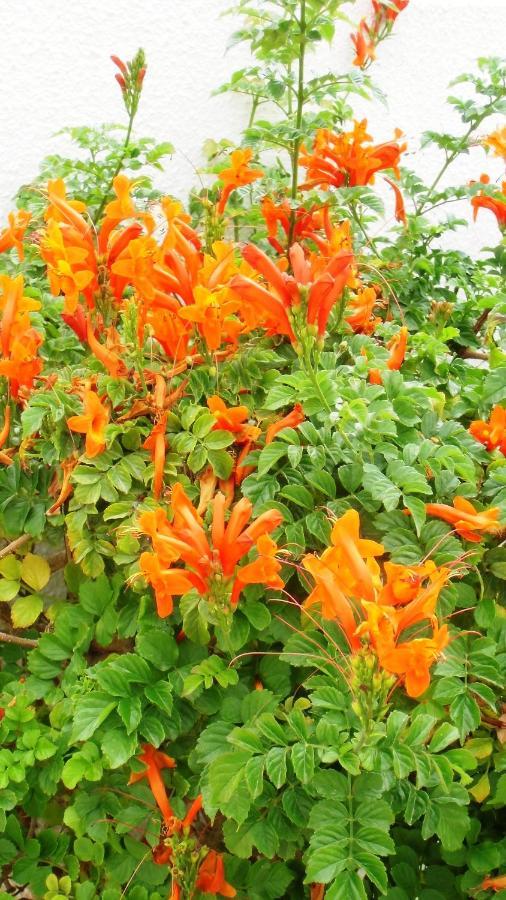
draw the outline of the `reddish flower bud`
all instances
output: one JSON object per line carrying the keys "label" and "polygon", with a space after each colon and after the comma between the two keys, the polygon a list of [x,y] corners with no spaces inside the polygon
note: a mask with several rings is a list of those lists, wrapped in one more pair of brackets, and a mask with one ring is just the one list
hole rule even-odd
{"label": "reddish flower bud", "polygon": [[126,76],[128,72],[126,64],[118,57],[114,55],[111,55],[111,59],[115,65],[119,68],[122,73],[122,74]]}
{"label": "reddish flower bud", "polygon": [[139,71],[137,81],[138,87],[141,87],[142,84],[146,73],[146,67],[142,67]]}
{"label": "reddish flower bud", "polygon": [[116,72],[115,77],[123,93],[124,92],[126,91],[126,84],[125,80],[121,74],[117,73]]}

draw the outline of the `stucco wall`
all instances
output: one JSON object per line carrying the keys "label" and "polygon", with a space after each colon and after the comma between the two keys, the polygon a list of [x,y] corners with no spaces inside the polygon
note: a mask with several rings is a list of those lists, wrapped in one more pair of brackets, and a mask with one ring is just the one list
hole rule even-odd
{"label": "stucco wall", "polygon": [[[245,61],[243,49],[227,50],[227,42],[236,22],[223,14],[230,0],[9,0],[2,0],[2,98],[0,104],[0,211],[3,218],[17,187],[31,178],[44,154],[67,149],[65,138],[52,136],[63,126],[121,121],[121,102],[109,56],[111,52],[127,58],[141,45],[146,49],[149,69],[136,131],[173,142],[177,153],[167,165],[162,181],[165,191],[184,197],[194,180],[194,167],[199,165],[201,144],[207,137],[237,139],[246,120],[248,106],[239,98],[228,95],[210,96],[212,90]],[[378,104],[359,113],[367,113],[374,136],[385,140],[398,125],[408,136],[412,162],[425,176],[437,171],[438,161],[432,153],[417,150],[419,134],[428,128],[443,129],[456,120],[445,103],[448,82],[459,73],[470,69],[478,56],[504,54],[506,43],[506,0],[413,0],[397,22],[395,37],[381,47],[373,75],[389,98],[388,110]],[[342,38],[330,52],[322,48],[320,55],[311,59],[310,68],[314,71],[329,63],[337,70],[351,63],[352,52],[348,37],[350,26],[342,25]],[[483,212],[483,219],[458,241],[465,248],[498,240],[493,215]],[[467,180],[487,169],[496,177],[500,172],[479,147],[461,162],[455,176]],[[369,8],[369,0],[345,7],[356,20]]]}

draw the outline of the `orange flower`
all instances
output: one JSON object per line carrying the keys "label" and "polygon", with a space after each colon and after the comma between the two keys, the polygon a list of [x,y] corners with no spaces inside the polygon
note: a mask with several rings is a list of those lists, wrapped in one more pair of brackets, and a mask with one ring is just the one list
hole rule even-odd
{"label": "orange flower", "polygon": [[392,0],[392,4],[388,6],[381,0],[372,0],[372,4],[375,15],[386,19],[391,22],[395,21],[400,12],[406,8],[410,0]]}
{"label": "orange flower", "polygon": [[143,752],[139,755],[138,759],[146,765],[146,769],[142,772],[136,773],[132,773],[128,783],[133,784],[138,782],[146,778],[154,798],[162,814],[165,823],[167,824],[174,818],[173,813],[167,793],[166,788],[161,775],[161,771],[166,768],[175,768],[176,764],[175,760],[164,753],[155,749],[151,744],[143,744]]}
{"label": "orange flower", "polygon": [[336,560],[343,570],[343,578],[346,582],[346,588],[352,595],[368,600],[374,598],[374,583],[378,576],[379,567],[375,561],[375,557],[383,555],[384,551],[383,545],[377,542],[360,538],[360,517],[356,510],[350,509],[335,521],[331,535],[331,540],[336,552]]}
{"label": "orange flower", "polygon": [[408,334],[409,334],[408,329],[404,326],[402,326],[397,334],[388,342],[387,346],[391,351],[389,359],[387,361],[387,367],[391,370],[399,370],[404,360],[407,346]]}
{"label": "orange flower", "polygon": [[243,461],[250,453],[261,433],[261,429],[257,426],[248,424],[246,420],[250,417],[250,412],[246,406],[242,406],[227,408],[223,400],[217,396],[209,397],[207,402],[210,410],[216,418],[216,424],[213,430],[226,430],[234,434],[234,442],[242,448],[236,459],[233,475],[233,483],[240,484],[252,469],[243,465]]}
{"label": "orange flower", "polygon": [[21,209],[9,213],[8,218],[8,225],[4,230],[0,232],[0,253],[4,252],[12,248],[16,248],[19,261],[23,261],[24,257],[23,241],[25,232],[31,219],[31,213]]}
{"label": "orange flower", "polygon": [[242,329],[241,323],[232,316],[241,308],[241,303],[233,294],[227,286],[218,290],[212,290],[198,284],[194,289],[194,303],[181,308],[178,315],[184,320],[188,320],[197,324],[209,350],[213,351],[218,349],[224,340],[235,344]]}
{"label": "orange flower", "polygon": [[167,415],[165,412],[154,426],[150,434],[143,444],[143,449],[149,450],[154,464],[153,491],[153,495],[155,499],[159,498],[162,490],[166,451],[166,433]]}
{"label": "orange flower", "polygon": [[105,435],[105,428],[109,421],[110,411],[101,401],[97,394],[89,389],[84,392],[84,414],[70,417],[66,422],[71,431],[86,435],[85,450],[86,456],[92,458],[102,453],[106,446]]}
{"label": "orange flower", "polygon": [[35,378],[41,373],[43,366],[42,360],[36,356],[38,349],[42,342],[42,336],[34,329],[30,327],[27,331],[14,338],[11,344],[10,354],[9,358],[0,360],[0,375],[6,376],[9,380],[12,396],[17,399],[22,388],[31,389]]}
{"label": "orange flower", "polygon": [[[277,510],[269,510],[249,524],[252,513],[252,503],[246,498],[241,498],[233,507],[229,520],[225,523],[226,497],[221,493],[216,494],[212,503],[213,513],[211,535],[206,534],[201,517],[187,496],[181,484],[173,485],[171,503],[174,521],[169,522],[163,510],[145,513],[139,517],[139,532],[150,536],[155,556],[159,556],[160,566],[185,577],[177,585],[177,589],[169,585],[170,594],[183,594],[193,586],[201,595],[219,603],[228,596],[232,604],[236,605],[244,583],[263,583],[268,587],[280,587],[278,573],[280,566],[275,560],[271,545],[260,544],[259,552],[264,558],[255,569],[252,564],[237,568],[237,564],[255,545],[262,536],[268,534],[281,524],[282,516]],[[160,593],[160,604],[169,605],[163,593],[163,579],[168,576],[158,568],[153,577],[148,571],[148,579]],[[177,560],[185,564],[185,570],[170,568]],[[154,569],[156,564],[150,559],[149,564]],[[256,573],[260,580],[251,580]],[[142,564],[146,571],[146,560]]]}
{"label": "orange flower", "polygon": [[0,431],[0,449],[5,445],[8,440],[10,431],[11,417],[11,407],[7,401],[4,412],[4,422]]}
{"label": "orange flower", "polygon": [[158,616],[165,618],[173,612],[173,596],[179,596],[188,592],[194,587],[193,583],[182,569],[164,568],[157,553],[143,552],[139,561],[141,573],[154,590]]}
{"label": "orange flower", "polygon": [[225,877],[224,865],[222,856],[216,850],[210,850],[204,860],[199,867],[196,884],[196,888],[203,893],[211,894],[215,894],[226,897],[236,897],[236,891],[231,885],[226,882]]}
{"label": "orange flower", "polygon": [[494,132],[482,139],[481,144],[494,150],[494,155],[501,157],[506,160],[506,124],[494,131]]}
{"label": "orange flower", "polygon": [[472,436],[483,444],[490,452],[498,448],[506,456],[506,409],[496,404],[491,413],[488,421],[480,420],[476,420],[471,423],[468,430]]}
{"label": "orange flower", "polygon": [[258,169],[253,169],[249,167],[253,154],[252,150],[248,148],[246,149],[239,148],[230,153],[230,167],[221,171],[219,177],[224,186],[219,199],[217,207],[218,214],[223,214],[229,197],[233,191],[240,187],[247,185],[262,177],[264,172]]}
{"label": "orange flower", "polygon": [[340,573],[332,557],[332,549],[327,549],[320,558],[313,554],[306,555],[302,561],[302,565],[312,576],[315,582],[315,586],[303,604],[306,609],[312,606],[318,606],[324,619],[337,621],[349,643],[351,649],[356,650],[362,645],[356,633],[357,625],[352,605],[343,592],[341,585]]}
{"label": "orange flower", "polygon": [[283,232],[286,240],[291,236],[292,241],[305,238],[319,240],[315,232],[322,227],[322,219],[328,218],[329,212],[328,207],[314,207],[308,210],[301,206],[294,210],[286,198],[276,205],[271,197],[265,196],[261,202],[261,211],[267,227],[267,238],[272,247],[280,254],[284,254],[287,248],[282,245],[278,238],[279,228]]}
{"label": "orange flower", "polygon": [[499,876],[487,876],[479,886],[480,890],[493,890],[496,892],[506,889],[506,875]]}
{"label": "orange flower", "polygon": [[383,383],[381,373],[379,369],[375,368],[371,368],[368,372],[368,379],[371,384],[378,385],[382,385]]}
{"label": "orange flower", "polygon": [[[391,168],[398,179],[400,158],[407,145],[393,141],[377,145],[372,145],[372,138],[367,132],[367,121],[355,122],[353,131],[336,134],[327,129],[318,130],[314,139],[312,154],[302,147],[298,163],[307,170],[307,181],[301,185],[301,189],[312,189],[318,187],[326,191],[331,186],[338,188],[345,186],[351,187],[372,184],[376,173]],[[404,206],[399,189],[390,179],[386,179],[394,190],[396,203],[396,218],[401,221],[405,220]],[[366,52],[365,46],[361,51]]]}
{"label": "orange flower", "polygon": [[357,623],[355,618],[354,609],[347,595],[356,599],[375,600],[375,586],[379,578],[379,568],[374,557],[384,555],[384,546],[376,542],[360,538],[360,521],[358,511],[350,509],[334,523],[331,535],[332,546],[323,552],[320,558],[311,554],[304,557],[301,564],[315,577],[316,586],[305,602],[305,606],[320,604],[323,617],[329,619],[337,618],[352,648],[357,649],[360,645],[360,641],[356,634]]}
{"label": "orange flower", "polygon": [[454,526],[455,530],[462,538],[471,542],[480,542],[486,533],[496,533],[499,528],[499,519],[500,511],[498,506],[480,512],[465,498],[458,496],[453,500],[453,507],[442,504],[428,503],[426,507],[427,515],[437,517]]}
{"label": "orange flower", "polygon": [[[506,181],[503,181],[501,191],[498,190],[497,195],[493,196],[480,191],[471,198],[471,204],[473,208],[473,218],[476,219],[479,208],[489,209],[494,214],[501,229],[506,228]],[[490,180],[488,175],[481,175],[480,182],[482,184],[488,185]]]}
{"label": "orange flower", "polygon": [[[438,567],[431,561],[408,567],[393,563],[385,562],[386,582],[382,582],[381,573],[376,557],[384,553],[383,545],[359,538],[360,520],[355,510],[350,510],[334,523],[331,540],[333,544],[318,557],[308,554],[301,562],[315,579],[315,586],[303,604],[305,608],[318,604],[323,618],[333,620],[340,626],[353,653],[361,651],[374,654],[380,667],[390,675],[397,675],[404,683],[409,697],[419,696],[429,685],[431,667],[449,640],[446,626],[439,628],[435,616],[435,609],[440,592],[447,582],[450,572],[448,568]],[[432,636],[402,641],[404,632],[417,623],[423,623],[432,630]]]}
{"label": "orange flower", "polygon": [[116,199],[108,203],[105,208],[105,215],[107,219],[115,222],[119,222],[125,219],[135,217],[137,213],[130,194],[134,185],[126,175],[120,173],[113,179],[113,190],[116,196]]}
{"label": "orange flower", "polygon": [[449,641],[448,628],[444,624],[441,628],[435,629],[432,638],[420,638],[402,643],[379,654],[379,662],[387,672],[398,675],[404,682],[408,696],[415,698],[423,694],[430,684],[430,668]]}
{"label": "orange flower", "polygon": [[328,188],[329,184],[335,187],[365,185],[373,183],[375,173],[391,168],[399,178],[398,168],[402,152],[406,149],[406,145],[394,141],[376,145],[372,145],[372,138],[367,132],[367,121],[355,122],[353,131],[336,134],[327,129],[317,130],[311,154],[303,147],[298,164],[307,169],[308,180],[300,189],[310,189],[316,187]]}
{"label": "orange flower", "polygon": [[354,46],[356,55],[353,61],[353,65],[363,68],[376,58],[375,50],[376,48],[375,36],[365,19],[362,19],[356,33],[351,35],[351,39]]}
{"label": "orange flower", "polygon": [[376,292],[373,287],[361,287],[352,297],[348,305],[348,313],[344,318],[354,333],[372,334],[381,320],[374,316],[374,308],[377,302],[377,297]]}
{"label": "orange flower", "polygon": [[383,565],[388,579],[381,592],[379,602],[395,606],[407,604],[413,600],[417,595],[423,582],[437,571],[435,564],[430,560],[420,565],[408,566],[387,562]]}
{"label": "orange flower", "polygon": [[266,287],[240,274],[232,280],[231,287],[248,303],[254,305],[265,318],[268,329],[273,333],[286,334],[294,344],[297,340],[293,327],[292,308],[305,308],[305,318],[307,325],[315,325],[319,338],[324,335],[331,309],[340,297],[349,278],[353,261],[353,253],[343,250],[335,254],[329,261],[325,261],[323,270],[319,270],[315,257],[308,261],[300,244],[294,243],[289,250],[294,276],[285,275],[263,252],[253,245],[247,245],[243,251],[244,259],[268,282]]}
{"label": "orange flower", "polygon": [[258,557],[255,561],[238,568],[231,599],[232,604],[236,604],[243,587],[249,584],[263,584],[273,589],[282,589],[285,585],[279,574],[282,565],[276,560],[277,544],[266,534],[262,534],[256,542]]}
{"label": "orange flower", "polygon": [[286,428],[295,428],[305,420],[305,416],[301,404],[296,403],[292,411],[279,420],[270,425],[267,429],[265,440],[265,446],[271,443],[279,432]]}

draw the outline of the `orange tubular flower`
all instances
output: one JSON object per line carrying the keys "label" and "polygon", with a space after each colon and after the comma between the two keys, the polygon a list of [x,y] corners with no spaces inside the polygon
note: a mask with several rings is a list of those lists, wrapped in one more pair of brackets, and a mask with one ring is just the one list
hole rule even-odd
{"label": "orange tubular flower", "polygon": [[349,303],[345,320],[354,333],[372,334],[377,326],[381,321],[379,318],[374,316],[374,308],[377,302],[377,297],[376,292],[373,287],[362,287],[352,297]]}
{"label": "orange tubular flower", "polygon": [[226,882],[223,859],[221,855],[215,850],[210,850],[206,857],[199,867],[196,884],[196,888],[204,894],[216,894],[220,896],[231,898],[236,896],[236,892],[234,888]]}
{"label": "orange tubular flower", "polygon": [[506,124],[481,140],[481,144],[485,146],[491,148],[496,156],[506,159]]}
{"label": "orange tubular flower", "polygon": [[427,515],[437,517],[454,526],[456,532],[464,539],[471,542],[480,542],[486,533],[496,533],[499,529],[499,520],[500,510],[498,506],[480,512],[465,498],[458,496],[453,500],[453,507],[442,504],[426,504]]}
{"label": "orange tubular flower", "polygon": [[449,639],[447,626],[443,625],[440,629],[436,628],[432,638],[421,638],[408,641],[379,654],[379,660],[382,666],[386,671],[399,676],[403,679],[408,696],[416,698],[426,691],[430,683],[430,668],[448,643]]}
{"label": "orange tubular flower", "polygon": [[146,765],[146,769],[142,772],[136,773],[132,773],[128,783],[133,784],[138,782],[146,778],[154,798],[162,814],[165,823],[168,825],[174,816],[167,793],[166,788],[161,775],[161,771],[166,768],[175,768],[176,764],[175,760],[164,753],[155,749],[151,744],[143,744],[143,752],[139,755],[138,759]]}
{"label": "orange tubular flower", "polygon": [[261,429],[257,426],[248,424],[246,420],[250,417],[250,412],[246,406],[227,408],[223,400],[216,396],[208,398],[207,405],[217,420],[213,430],[225,430],[234,434],[234,441],[241,449],[236,460],[233,475],[233,482],[238,486],[251,471],[250,467],[244,466],[243,461],[251,451],[261,434]]}
{"label": "orange tubular flower", "polygon": [[404,360],[407,346],[407,342],[409,333],[407,327],[402,326],[399,331],[390,341],[387,345],[391,352],[387,364],[388,369],[393,370],[399,370]]}
{"label": "orange tubular flower", "polygon": [[13,398],[17,399],[21,389],[29,390],[33,386],[33,382],[42,369],[42,361],[37,356],[38,349],[42,341],[42,336],[30,325],[30,312],[40,309],[40,303],[23,295],[24,284],[22,274],[12,279],[5,275],[0,275],[0,310],[1,314],[0,327],[0,375],[7,377]]}
{"label": "orange tubular flower", "polygon": [[[506,228],[506,181],[503,181],[501,189],[495,197],[480,191],[471,198],[471,204],[473,208],[473,218],[476,219],[479,209],[489,209],[495,216],[500,229]],[[482,175],[480,179],[480,183],[487,185],[490,180],[488,175]]]}
{"label": "orange tubular flower", "polygon": [[1,429],[0,430],[0,450],[7,442],[9,437],[11,420],[11,406],[7,403],[5,407],[4,416],[4,421]]}
{"label": "orange tubular flower", "polygon": [[217,207],[218,214],[223,215],[228,200],[232,192],[238,188],[249,184],[264,176],[263,170],[249,168],[253,153],[251,149],[245,149],[239,148],[230,153],[230,167],[221,171],[219,177],[224,186],[221,192]]}
{"label": "orange tubular flower", "polygon": [[367,121],[355,122],[353,131],[336,134],[327,129],[318,130],[315,137],[312,154],[303,147],[298,163],[307,170],[308,181],[300,187],[305,190],[320,187],[327,189],[330,185],[339,188],[345,186],[359,186],[373,183],[375,174],[386,169],[393,169],[394,173],[399,176],[398,168],[401,154],[406,148],[406,144],[400,144],[394,141],[376,145],[372,145],[372,138],[367,132]]}
{"label": "orange tubular flower", "polygon": [[301,404],[297,403],[294,407],[292,411],[282,418],[268,427],[266,432],[265,445],[266,446],[271,443],[279,432],[286,428],[295,428],[305,420],[305,416]]}
{"label": "orange tubular flower", "polygon": [[8,214],[8,225],[4,230],[0,232],[0,253],[4,252],[12,248],[16,248],[19,261],[24,261],[24,256],[23,241],[25,233],[31,219],[31,213],[21,209]]}
{"label": "orange tubular flower", "polygon": [[364,18],[362,19],[356,33],[351,35],[351,39],[354,46],[356,55],[353,61],[353,65],[363,68],[376,58],[376,45],[374,33]]}
{"label": "orange tubular flower", "polygon": [[[338,188],[346,186],[362,186],[374,183],[374,177],[377,172],[392,169],[398,179],[400,157],[406,148],[406,144],[399,144],[396,140],[378,145],[372,145],[372,138],[367,132],[367,121],[355,122],[353,131],[336,134],[327,129],[317,130],[311,154],[303,147],[299,159],[299,164],[307,170],[307,180],[300,189],[320,188],[327,191],[330,186]],[[396,217],[404,221],[405,214],[399,190],[395,185],[396,209]]]}
{"label": "orange tubular flower", "polygon": [[95,391],[87,390],[84,394],[84,414],[70,417],[66,422],[71,431],[86,435],[85,450],[86,456],[92,458],[102,453],[106,446],[105,435],[105,430],[110,418],[110,411],[101,401]]}
{"label": "orange tubular flower", "polygon": [[505,875],[495,876],[487,876],[479,886],[480,890],[492,890],[498,892],[506,889],[506,873]]}
{"label": "orange tubular flower", "polygon": [[270,259],[254,245],[247,245],[243,251],[244,259],[267,281],[267,286],[262,286],[250,279],[239,275],[232,280],[231,287],[247,302],[256,307],[264,318],[268,328],[273,333],[286,334],[294,344],[297,340],[293,327],[293,311],[301,307],[305,310],[306,325],[315,326],[319,337],[324,335],[331,309],[340,297],[350,275],[354,255],[347,251],[340,251],[325,263],[324,269],[318,272],[315,259],[307,261],[301,246],[295,242],[290,249],[290,258],[293,270],[293,276],[282,273]]}
{"label": "orange tubular flower", "polygon": [[[318,605],[323,619],[334,620],[342,630],[353,654],[362,652],[374,654],[380,668],[389,675],[396,675],[405,685],[408,696],[417,697],[427,688],[430,678],[430,668],[449,641],[447,627],[439,627],[435,615],[436,604],[441,591],[448,581],[450,569],[439,568],[431,561],[408,567],[388,562],[384,565],[386,580],[382,579],[381,570],[376,558],[385,552],[381,544],[361,538],[358,512],[349,509],[334,525],[331,538],[332,545],[318,557],[312,554],[303,558],[302,565],[314,578],[315,586],[303,604],[306,609]],[[406,631],[416,624],[421,624],[432,632],[430,637],[422,637],[404,641]]]}
{"label": "orange tubular flower", "polygon": [[488,421],[478,420],[472,421],[469,427],[469,432],[475,439],[479,441],[490,451],[498,449],[506,456],[506,409],[498,405],[493,408]]}
{"label": "orange tubular flower", "polygon": [[[280,588],[279,565],[274,558],[273,546],[262,543],[258,546],[259,539],[273,531],[282,521],[282,515],[275,509],[265,512],[249,525],[253,504],[245,497],[235,504],[227,524],[224,517],[226,502],[225,496],[220,492],[214,497],[211,535],[207,534],[199,514],[188,498],[181,484],[173,485],[171,503],[174,521],[169,522],[163,510],[145,513],[139,517],[139,532],[150,537],[154,553],[141,555],[141,567],[148,581],[156,591],[158,606],[168,609],[173,599],[167,595],[182,595],[193,587],[221,607],[228,604],[236,605],[244,584],[262,583],[269,587]],[[237,568],[237,564],[256,544],[259,555],[258,565],[252,564]],[[179,561],[185,564],[185,569],[172,568],[173,564]],[[172,580],[167,576],[169,571],[173,573]]]}
{"label": "orange tubular flower", "polygon": [[162,490],[166,451],[166,434],[167,414],[165,413],[160,417],[158,422],[154,426],[150,434],[142,445],[143,449],[149,450],[154,464],[153,491],[153,495],[155,499],[159,499]]}

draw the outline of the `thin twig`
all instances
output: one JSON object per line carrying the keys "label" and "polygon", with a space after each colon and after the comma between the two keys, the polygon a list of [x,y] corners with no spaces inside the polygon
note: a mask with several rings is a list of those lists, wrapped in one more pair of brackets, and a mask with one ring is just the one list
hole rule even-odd
{"label": "thin twig", "polygon": [[1,549],[0,550],[0,559],[12,553],[31,539],[31,535],[26,534],[17,538]]}
{"label": "thin twig", "polygon": [[2,642],[19,645],[19,646],[33,648],[37,647],[38,642],[32,639],[24,638],[0,631],[0,642]]}

